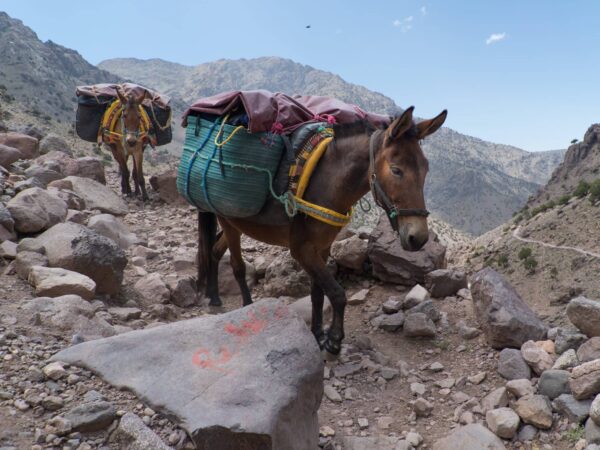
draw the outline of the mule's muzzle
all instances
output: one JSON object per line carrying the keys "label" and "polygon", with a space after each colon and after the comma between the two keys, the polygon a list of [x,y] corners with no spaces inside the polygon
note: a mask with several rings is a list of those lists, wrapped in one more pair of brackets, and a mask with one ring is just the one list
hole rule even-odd
{"label": "mule's muzzle", "polygon": [[137,142],[137,138],[133,137],[131,138],[127,138],[126,141],[127,145],[131,147],[133,147],[135,146]]}
{"label": "mule's muzzle", "polygon": [[401,244],[404,250],[413,252],[418,251],[427,243],[429,238],[429,234],[428,229],[415,229],[410,226],[406,227],[401,227],[399,234]]}

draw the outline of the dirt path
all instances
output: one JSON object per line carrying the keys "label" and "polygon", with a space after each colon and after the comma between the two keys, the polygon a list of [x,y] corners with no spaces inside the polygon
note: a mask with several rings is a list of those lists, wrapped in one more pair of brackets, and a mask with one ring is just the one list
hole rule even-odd
{"label": "dirt path", "polygon": [[556,245],[533,239],[525,238],[518,235],[522,227],[518,226],[512,233],[513,238],[523,242],[536,244],[543,246],[547,248],[551,248],[559,250],[565,250],[574,251],[586,256],[589,256],[600,259],[600,254],[584,250],[579,248],[568,246]]}

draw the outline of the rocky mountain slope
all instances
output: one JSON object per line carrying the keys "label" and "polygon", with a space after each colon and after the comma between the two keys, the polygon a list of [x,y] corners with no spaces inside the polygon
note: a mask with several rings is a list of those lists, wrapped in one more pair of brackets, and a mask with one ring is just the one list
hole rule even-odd
{"label": "rocky mountain slope", "polygon": [[[427,186],[427,199],[429,206],[441,219],[466,232],[478,235],[506,221],[548,178],[562,157],[562,151],[530,153],[514,147],[491,143],[444,128],[424,141],[423,147],[432,164]],[[227,90],[260,88],[291,93],[335,96],[371,111],[392,115],[402,110],[390,98],[362,87],[346,82],[339,76],[274,56],[247,60],[221,60],[192,67],[157,59],[141,60],[130,58],[106,60],[98,66],[120,76],[154,86],[170,95],[180,103],[190,103],[200,97]]]}

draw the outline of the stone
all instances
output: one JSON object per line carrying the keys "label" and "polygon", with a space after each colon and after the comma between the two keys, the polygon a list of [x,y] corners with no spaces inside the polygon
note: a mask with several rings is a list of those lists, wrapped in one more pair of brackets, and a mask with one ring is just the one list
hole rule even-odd
{"label": "stone", "polygon": [[557,354],[561,354],[570,349],[577,350],[581,344],[587,340],[587,336],[581,333],[576,332],[564,329],[565,328],[558,328],[556,336],[554,340],[556,352]]}
{"label": "stone", "polygon": [[570,394],[569,381],[569,372],[565,370],[548,369],[542,373],[538,382],[538,393],[547,396],[552,400],[562,394]]}
{"label": "stone", "polygon": [[42,297],[57,297],[70,294],[77,295],[87,300],[92,300],[95,294],[96,284],[92,279],[84,275],[71,271],[60,268],[54,268],[39,266],[34,266],[30,269],[28,280],[35,288],[36,295]]}
{"label": "stone", "polygon": [[431,295],[432,297],[441,298],[455,295],[459,290],[467,288],[467,278],[465,272],[452,269],[437,269],[425,275],[425,286]]}
{"label": "stone", "polygon": [[98,214],[90,218],[88,222],[88,227],[100,234],[116,242],[123,251],[133,245],[138,245],[143,244],[142,240],[133,233],[130,232],[126,225],[111,214]]}
{"label": "stone", "polygon": [[[219,262],[219,293],[224,296],[231,295],[240,296],[241,292],[238,284],[235,278],[232,267],[230,263],[230,256],[229,252],[226,252]],[[245,280],[249,289],[252,289],[256,284],[256,280],[257,278],[254,266],[245,260],[246,273]],[[196,256],[195,254],[192,256],[194,275],[196,275]]]}
{"label": "stone", "polygon": [[406,337],[435,337],[436,333],[435,323],[423,313],[413,313],[406,316],[404,323],[403,332]]}
{"label": "stone", "polygon": [[74,176],[91,179],[105,186],[106,182],[104,167],[100,158],[88,156],[75,159],[68,162],[64,172],[66,176]]}
{"label": "stone", "polygon": [[14,198],[10,200],[6,206],[15,222],[15,229],[22,233],[35,233],[45,230],[62,221],[66,218],[67,212],[67,206],[64,201],[52,195],[44,189],[34,187],[20,192]]}
{"label": "stone", "polygon": [[415,395],[423,395],[425,392],[425,387],[422,383],[414,382],[410,384],[410,389],[414,396]]}
{"label": "stone", "polygon": [[592,401],[590,400],[577,400],[570,394],[562,394],[552,401],[552,408],[566,417],[571,423],[583,423],[589,415]]}
{"label": "stone", "polygon": [[2,258],[12,260],[16,258],[17,254],[17,244],[11,241],[6,240],[0,244],[0,258]]}
{"label": "stone", "polygon": [[164,202],[170,205],[187,206],[188,204],[186,200],[179,194],[176,183],[177,175],[177,170],[170,170],[161,174],[150,176],[149,183],[154,191],[158,193],[159,198]]}
{"label": "stone", "polygon": [[373,270],[373,276],[382,281],[411,286],[417,283],[424,284],[425,274],[437,269],[445,268],[446,262],[446,248],[440,244],[435,233],[430,232],[428,241],[421,250],[414,252],[404,250],[397,236],[393,231],[386,216],[382,214],[377,225],[370,236],[368,244],[368,257],[372,264]]}
{"label": "stone", "polygon": [[62,223],[54,226],[36,238],[37,242],[45,247],[49,266],[67,269],[86,275],[96,283],[96,294],[115,294],[120,290],[124,269],[127,263],[127,259],[122,249],[113,241],[81,225],[73,223]]}
{"label": "stone", "polygon": [[288,296],[297,298],[305,296],[310,294],[311,286],[311,281],[309,275],[303,270],[298,262],[294,260],[288,252],[283,252],[272,261],[267,268],[265,274],[264,291],[266,296],[275,297]]}
{"label": "stone", "polygon": [[37,266],[44,267],[48,265],[48,259],[45,255],[38,253],[27,251],[23,251],[18,253],[17,254],[15,260],[15,270],[18,276],[24,280],[28,280],[30,271],[31,271],[32,267]]}
{"label": "stone", "polygon": [[481,406],[484,412],[494,409],[507,406],[508,402],[507,389],[503,386],[492,391],[484,397],[481,401]]}
{"label": "stone", "polygon": [[579,363],[575,349],[568,349],[563,353],[559,356],[552,367],[552,369],[557,369],[562,370],[572,368],[578,365]]}
{"label": "stone", "polygon": [[58,361],[55,361],[50,363],[43,367],[42,371],[45,376],[50,379],[55,381],[60,379],[66,376],[66,371],[62,362]]}
{"label": "stone", "polygon": [[8,132],[6,133],[0,133],[0,144],[10,147],[16,148],[21,154],[23,159],[36,159],[39,155],[39,141],[35,138],[24,134],[13,132]]}
{"label": "stone", "polygon": [[434,406],[430,402],[423,398],[419,397],[414,401],[413,405],[413,409],[417,417],[426,417],[430,416],[433,410]]}
{"label": "stone", "polygon": [[538,432],[536,428],[531,425],[524,425],[517,435],[517,439],[522,442],[525,442],[534,440]]}
{"label": "stone", "polygon": [[387,301],[383,303],[382,308],[383,312],[386,314],[393,314],[398,312],[402,309],[403,301],[398,297],[390,297]]}
{"label": "stone", "polygon": [[406,447],[402,448],[397,446],[401,442],[407,442],[405,441],[398,441],[398,438],[391,437],[383,435],[373,436],[352,436],[349,435],[345,436],[340,436],[343,450],[413,450],[412,447]]}
{"label": "stone", "polygon": [[367,418],[358,418],[357,421],[358,424],[360,429],[365,429],[369,427],[369,423]]}
{"label": "stone", "polygon": [[[317,343],[303,321],[281,302],[273,300],[259,302],[227,313],[182,321],[144,330],[137,330],[106,339],[82,343],[59,352],[53,359],[65,361],[92,371],[114,386],[131,391],[158,412],[165,411],[188,433],[197,448],[241,448],[312,449],[317,447],[319,428],[317,414],[323,390],[323,364]],[[189,396],[193,392],[202,392],[202,395]]]}
{"label": "stone", "polygon": [[[595,423],[590,417],[586,422],[585,427],[585,438],[588,444],[600,444],[600,426]],[[588,449],[590,448],[588,445]]]}
{"label": "stone", "polygon": [[570,376],[569,383],[573,396],[579,400],[590,398],[594,395],[600,393],[600,358],[592,361],[581,364],[573,369]]}
{"label": "stone", "polygon": [[582,344],[577,350],[577,356],[580,363],[583,363],[595,360],[600,358],[600,337],[593,337]]}
{"label": "stone", "polygon": [[324,388],[324,394],[329,400],[333,402],[338,403],[342,402],[342,397],[334,387],[330,385],[325,385]]}
{"label": "stone", "polygon": [[416,313],[422,313],[426,315],[430,320],[434,322],[438,322],[441,318],[441,314],[431,299],[428,299],[405,311],[406,316]]}
{"label": "stone", "polygon": [[[310,326],[312,321],[312,301],[310,296],[306,296],[293,302],[288,306],[303,319],[308,326]],[[327,319],[331,313],[331,304],[327,296],[325,296],[323,306],[323,315],[324,319]]]}
{"label": "stone", "polygon": [[63,414],[64,418],[71,422],[73,430],[85,433],[99,431],[104,429],[111,425],[116,416],[116,409],[113,404],[105,401],[92,401],[94,402],[85,403],[74,408]]}
{"label": "stone", "polygon": [[102,212],[119,216],[124,215],[128,213],[128,207],[124,200],[111,189],[103,184],[89,178],[85,178],[76,176],[69,176],[61,180],[49,184],[49,186],[55,186],[63,189],[66,188],[72,191],[84,201],[87,209],[96,209]]}
{"label": "stone", "polygon": [[191,277],[181,277],[174,280],[169,280],[167,285],[171,293],[170,298],[170,302],[175,305],[184,308],[185,308],[199,304],[199,294],[197,293],[195,280]]}
{"label": "stone", "polygon": [[418,284],[417,284],[407,293],[404,299],[403,306],[404,309],[409,309],[414,307],[428,298],[429,294],[425,288]]}
{"label": "stone", "polygon": [[28,178],[34,178],[40,182],[43,187],[46,187],[50,182],[58,180],[64,178],[64,175],[57,171],[47,167],[34,164],[25,170],[25,176]]}
{"label": "stone", "polygon": [[507,450],[500,438],[481,424],[469,424],[458,428],[449,435],[434,442],[433,446],[433,450],[448,450],[452,449],[469,450]]}
{"label": "stone", "polygon": [[434,382],[435,386],[441,389],[449,389],[451,388],[455,385],[456,381],[454,378],[450,377]]}
{"label": "stone", "polygon": [[52,298],[48,297],[41,297],[33,299],[24,303],[23,310],[31,317],[33,322],[39,319],[44,326],[54,330],[67,333],[71,336],[76,334],[87,339],[94,339],[100,337],[105,337],[114,335],[115,331],[113,327],[103,319],[95,315],[95,307],[87,301],[76,295],[67,295],[65,296]]}
{"label": "stone", "polygon": [[471,376],[470,376],[466,379],[471,383],[475,385],[479,385],[480,384],[486,379],[487,374],[484,370],[484,372],[479,372],[478,374]]}
{"label": "stone", "polygon": [[378,327],[386,331],[394,332],[401,328],[404,323],[405,319],[404,313],[401,310],[396,313],[392,314],[386,314],[376,317],[375,322]]}
{"label": "stone", "polygon": [[515,404],[515,410],[524,422],[541,429],[549,429],[552,425],[552,411],[550,403],[547,397],[540,395],[522,396]]}
{"label": "stone", "polygon": [[110,436],[109,442],[117,448],[121,448],[131,450],[170,450],[172,447],[165,445],[159,436],[146,426],[140,417],[133,413],[129,412],[122,416],[116,429]]}
{"label": "stone", "polygon": [[48,421],[46,429],[59,436],[63,436],[66,435],[72,431],[72,424],[68,420],[61,416],[55,416]]}
{"label": "stone", "polygon": [[62,398],[58,396],[54,396],[52,395],[43,398],[41,403],[43,408],[49,411],[54,411],[59,409],[63,407],[64,406],[64,402]]}
{"label": "stone", "polygon": [[535,389],[530,380],[528,379],[515,379],[507,382],[506,385],[507,391],[517,398],[528,395],[532,395],[535,394]]}
{"label": "stone", "polygon": [[367,249],[368,245],[367,241],[359,238],[359,237],[355,235],[345,239],[333,242],[331,248],[331,255],[338,265],[355,271],[362,271],[364,263],[367,261]]}
{"label": "stone", "polygon": [[159,273],[151,273],[137,280],[133,288],[140,298],[142,305],[149,306],[157,304],[164,304],[169,302],[171,294],[169,289]]}
{"label": "stone", "polygon": [[523,357],[519,350],[509,348],[505,348],[500,352],[498,362],[498,373],[507,380],[524,379],[531,379],[531,369]]}
{"label": "stone", "polygon": [[16,148],[0,144],[0,166],[5,167],[3,168],[9,169],[12,164],[22,158],[21,152]]}
{"label": "stone", "polygon": [[497,349],[502,349],[506,347],[521,347],[523,343],[529,340],[539,340],[545,337],[547,328],[521,298],[504,277],[490,267],[486,267],[474,275],[471,285],[471,289],[475,313],[489,345]]}
{"label": "stone", "polygon": [[498,436],[505,439],[512,439],[517,432],[520,422],[520,417],[510,408],[505,407],[491,410],[486,413],[486,422],[490,430]]}
{"label": "stone", "polygon": [[139,319],[141,316],[142,311],[138,308],[134,307],[112,307],[108,308],[108,312],[113,316],[119,320],[123,321],[127,321]]}
{"label": "stone", "polygon": [[581,296],[571,300],[567,307],[567,315],[570,321],[583,333],[589,337],[595,337],[600,336],[600,302]]}
{"label": "stone", "polygon": [[545,351],[533,341],[526,341],[521,348],[521,353],[524,359],[536,374],[540,375],[543,372],[551,368],[554,364],[554,359]]}
{"label": "stone", "polygon": [[468,340],[473,339],[477,337],[481,334],[481,332],[478,328],[469,326],[465,323],[466,322],[462,320],[458,322],[457,326],[460,336],[464,339]]}
{"label": "stone", "polygon": [[349,305],[360,305],[366,302],[369,293],[369,289],[361,289],[361,290],[355,293],[351,296],[348,298],[347,303]]}
{"label": "stone", "polygon": [[71,148],[65,139],[60,136],[53,133],[50,133],[43,137],[39,143],[39,150],[42,155],[46,154],[52,151],[57,151],[62,152],[72,157],[73,156],[73,152]]}
{"label": "stone", "polygon": [[598,394],[594,399],[591,404],[589,411],[589,414],[591,418],[595,423],[595,424],[600,426],[600,394]]}

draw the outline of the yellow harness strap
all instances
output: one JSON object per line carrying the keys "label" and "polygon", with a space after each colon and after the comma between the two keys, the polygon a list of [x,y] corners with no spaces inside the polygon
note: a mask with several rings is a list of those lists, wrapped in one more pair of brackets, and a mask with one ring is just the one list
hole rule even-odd
{"label": "yellow harness strap", "polygon": [[[312,175],[327,147],[333,139],[333,137],[327,137],[322,139],[312,151],[302,150],[297,158],[297,162],[300,160],[306,160],[300,176],[294,197],[298,210],[309,216],[314,218],[331,226],[342,227],[350,223],[352,211],[346,214],[341,214],[333,210],[314,204],[303,199],[304,194],[309,184]],[[296,168],[301,164],[297,164],[291,168],[295,175]]]}
{"label": "yellow harness strap", "polygon": [[[115,99],[107,108],[102,118],[101,125],[98,134],[98,144],[103,142],[108,144],[117,142],[123,138],[123,134],[115,131],[122,114],[123,108],[119,99]],[[151,127],[151,122],[149,117],[144,108],[140,105],[138,106],[141,119],[139,127],[140,136],[141,140],[146,138],[150,139],[149,134]]]}

